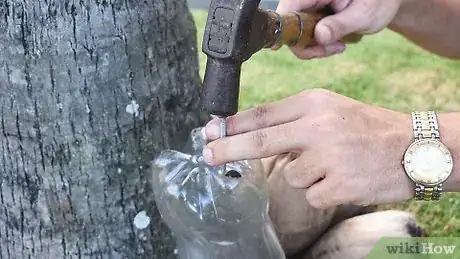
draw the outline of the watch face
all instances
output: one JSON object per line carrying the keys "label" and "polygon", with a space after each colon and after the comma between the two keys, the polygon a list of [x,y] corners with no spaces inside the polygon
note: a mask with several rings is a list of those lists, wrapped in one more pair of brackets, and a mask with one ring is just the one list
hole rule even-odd
{"label": "watch face", "polygon": [[411,179],[418,183],[426,185],[436,185],[446,180],[452,172],[453,166],[451,154],[445,145],[438,141],[434,140],[420,140],[413,143],[406,151],[404,159],[404,165],[406,172]]}

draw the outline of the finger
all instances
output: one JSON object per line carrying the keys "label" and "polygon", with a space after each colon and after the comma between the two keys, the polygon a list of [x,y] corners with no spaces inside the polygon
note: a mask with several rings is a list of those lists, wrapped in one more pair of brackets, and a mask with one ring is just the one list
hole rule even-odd
{"label": "finger", "polygon": [[335,13],[341,12],[342,11],[346,8],[351,4],[352,0],[336,0],[331,2],[330,6],[334,12]]}
{"label": "finger", "polygon": [[281,13],[285,13],[293,11],[300,11],[317,10],[321,9],[332,2],[334,0],[281,0],[278,5],[276,12]]}
{"label": "finger", "polygon": [[315,58],[328,57],[337,54],[342,53],[345,49],[346,47],[344,43],[339,41],[340,42],[335,42],[325,46],[318,45],[310,47],[304,48],[300,46],[292,47],[291,49],[295,56],[299,58],[299,59],[306,60]]}
{"label": "finger", "polygon": [[261,129],[229,137],[218,139],[208,144],[203,153],[204,158],[207,163],[214,166],[230,162],[242,160],[264,158],[275,155],[284,153],[297,151],[302,149],[302,140],[304,133],[301,133],[296,122],[291,122],[283,125]]}
{"label": "finger", "polygon": [[328,16],[324,18],[319,21],[315,28],[315,37],[317,41],[320,45],[327,45],[339,41],[343,37],[347,35],[355,32],[359,32],[364,26],[361,8],[359,1],[354,1],[347,7],[342,11],[336,14]]}
{"label": "finger", "polygon": [[337,197],[336,192],[337,188],[339,187],[339,183],[335,183],[335,181],[327,177],[323,180],[318,182],[309,187],[306,191],[306,198],[311,206],[320,209],[327,209],[336,206],[341,205],[343,200]]}
{"label": "finger", "polygon": [[287,164],[294,160],[298,157],[298,153],[295,153],[291,152],[289,153],[285,153],[261,159],[262,164],[266,173],[266,176],[269,182],[273,179],[273,175],[277,175],[277,174],[281,175],[281,173]]}
{"label": "finger", "polygon": [[310,156],[313,154],[304,152],[300,157],[291,162],[285,167],[283,171],[283,175],[286,181],[291,187],[301,189],[306,189],[325,177],[326,170],[320,166],[317,166],[321,163]]}
{"label": "finger", "polygon": [[[302,99],[297,96],[291,96],[280,101],[259,106],[236,114],[227,118],[227,135],[230,136],[268,127],[274,126],[294,121],[300,118],[304,112]],[[220,122],[217,118],[209,122],[205,127],[207,139],[214,140],[220,137]]]}

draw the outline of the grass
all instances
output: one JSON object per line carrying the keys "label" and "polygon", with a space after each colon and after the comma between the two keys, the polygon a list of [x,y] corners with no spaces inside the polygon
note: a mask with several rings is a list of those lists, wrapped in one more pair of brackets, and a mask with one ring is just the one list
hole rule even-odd
{"label": "grass", "polygon": [[[297,59],[286,47],[276,52],[269,50],[264,50],[256,54],[243,65],[241,82],[240,109],[247,109],[261,104],[278,100],[297,93],[306,89],[319,87],[328,89],[373,105],[377,105],[401,111],[409,112],[416,109],[434,109],[438,111],[460,110],[460,62],[444,59],[424,51],[393,32],[386,30],[376,35],[365,37],[359,44],[347,46],[347,51],[341,55],[323,59],[304,61]],[[460,194],[449,194],[445,194],[443,201],[431,203],[419,203],[411,201],[406,203],[388,205],[381,208],[396,208],[412,212],[430,236],[460,236]],[[193,13],[198,31],[198,49],[201,50],[201,41],[207,13],[203,11],[194,10]],[[200,71],[203,77],[206,58],[200,50]]]}

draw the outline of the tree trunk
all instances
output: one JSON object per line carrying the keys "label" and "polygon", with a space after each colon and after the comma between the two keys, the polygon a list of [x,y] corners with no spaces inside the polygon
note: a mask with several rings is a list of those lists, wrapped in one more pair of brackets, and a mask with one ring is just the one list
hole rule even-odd
{"label": "tree trunk", "polygon": [[0,102],[1,106],[0,163],[0,258],[173,258],[174,243],[167,228],[161,220],[155,207],[150,182],[149,162],[164,148],[180,149],[185,142],[191,129],[204,123],[199,108],[199,78],[195,28],[185,0],[5,0],[0,2],[0,45],[1,49]]}

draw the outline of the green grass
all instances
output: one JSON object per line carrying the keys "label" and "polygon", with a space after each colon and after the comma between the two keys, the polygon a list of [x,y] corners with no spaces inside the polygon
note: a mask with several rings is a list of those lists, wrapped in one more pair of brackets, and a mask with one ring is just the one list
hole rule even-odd
{"label": "green grass", "polygon": [[[275,101],[294,94],[306,89],[319,87],[331,90],[367,103],[407,112],[417,109],[433,109],[440,111],[460,110],[460,63],[433,55],[417,47],[400,36],[390,31],[385,30],[377,35],[365,37],[359,44],[347,46],[347,51],[341,55],[323,59],[304,61],[298,59],[286,48],[274,52],[270,50],[264,50],[256,54],[243,65],[242,74],[240,102],[240,109],[245,109],[269,102]],[[415,214],[429,236],[460,236],[460,195],[447,193],[442,201],[435,203],[421,203],[411,202],[387,206],[383,208],[396,208],[409,211]],[[193,11],[198,32],[198,49],[201,50],[201,43],[207,13],[202,11]],[[201,76],[203,76],[206,58],[203,53],[199,51]]]}

